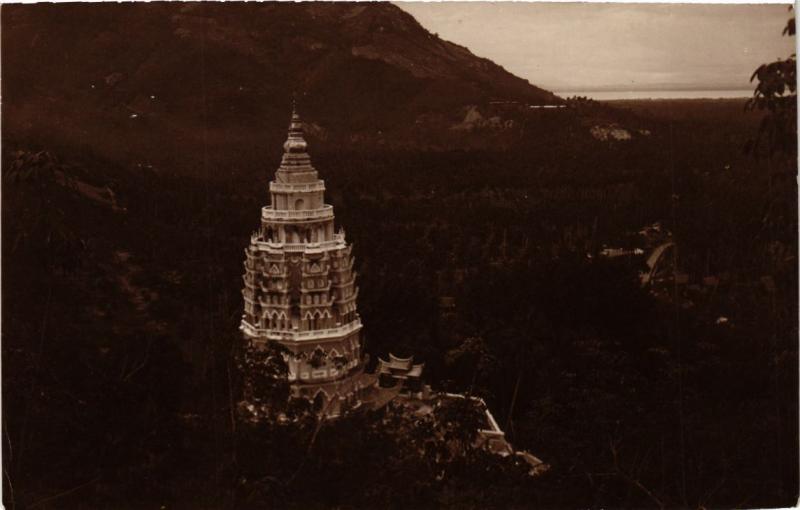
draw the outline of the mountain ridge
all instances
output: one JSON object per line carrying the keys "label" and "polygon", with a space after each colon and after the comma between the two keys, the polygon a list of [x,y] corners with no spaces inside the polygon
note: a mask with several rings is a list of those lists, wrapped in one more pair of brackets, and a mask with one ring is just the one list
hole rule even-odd
{"label": "mountain ridge", "polygon": [[[86,147],[102,156],[123,161],[159,160],[162,165],[174,165],[184,160],[253,165],[255,143],[275,145],[282,138],[292,97],[296,95],[301,113],[316,124],[322,137],[336,143],[363,140],[367,142],[425,144],[429,134],[460,123],[468,109],[498,99],[541,104],[559,103],[558,97],[515,76],[489,60],[474,55],[465,47],[437,38],[396,5],[385,3],[277,3],[173,4],[156,2],[149,4],[69,4],[7,5],[3,7],[2,55],[4,62],[3,98],[4,136],[33,138]],[[444,144],[470,145],[444,129]]]}

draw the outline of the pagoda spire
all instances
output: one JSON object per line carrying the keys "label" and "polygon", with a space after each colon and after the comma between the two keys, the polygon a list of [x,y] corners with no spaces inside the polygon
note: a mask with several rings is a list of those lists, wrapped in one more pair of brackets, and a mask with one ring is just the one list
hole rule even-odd
{"label": "pagoda spire", "polygon": [[283,145],[285,152],[290,153],[304,153],[307,149],[307,144],[304,138],[304,127],[296,108],[296,102],[293,98],[292,105],[292,114],[286,142]]}

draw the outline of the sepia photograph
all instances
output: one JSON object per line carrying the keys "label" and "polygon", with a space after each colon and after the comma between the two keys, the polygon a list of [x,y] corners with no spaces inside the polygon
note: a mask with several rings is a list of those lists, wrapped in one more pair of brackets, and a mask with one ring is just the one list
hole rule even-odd
{"label": "sepia photograph", "polygon": [[794,508],[800,496],[798,345],[798,179],[795,13],[792,4],[507,2],[313,2],[36,2],[0,4],[2,459],[2,507],[11,510],[220,510],[749,509]]}

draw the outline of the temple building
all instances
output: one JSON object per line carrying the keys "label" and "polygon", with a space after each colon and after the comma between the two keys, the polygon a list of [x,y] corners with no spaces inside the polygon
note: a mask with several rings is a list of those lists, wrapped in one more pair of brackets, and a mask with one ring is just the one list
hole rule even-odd
{"label": "temple building", "polygon": [[484,416],[475,445],[499,455],[520,455],[529,463],[531,476],[548,469],[540,460],[526,452],[514,452],[484,401],[463,395],[435,392],[422,381],[423,363],[414,363],[413,357],[402,358],[389,353],[389,360],[379,359],[374,373],[365,373],[367,357],[362,354],[361,322],[356,303],[358,293],[352,248],[346,241],[344,231],[335,232],[333,206],[324,203],[325,184],[311,163],[299,116],[293,112],[281,163],[269,185],[270,204],[262,208],[260,228],[252,234],[249,246],[245,249],[244,310],[240,327],[246,340],[259,347],[272,340],[281,344],[289,353],[285,355],[292,397],[313,400],[322,416],[335,417],[361,405],[377,410],[393,400],[409,412],[421,416],[432,412],[448,399],[471,399],[476,402]]}
{"label": "temple building", "polygon": [[424,367],[424,363],[414,364],[412,357],[406,358],[401,358],[389,353],[389,361],[380,358],[376,372],[377,373],[380,386],[385,388],[398,386],[402,394],[407,395],[421,395],[424,389],[424,385],[422,381],[422,374]]}
{"label": "temple building", "polygon": [[244,311],[240,328],[246,338],[258,345],[274,339],[290,351],[287,361],[293,396],[316,400],[330,416],[339,414],[344,405],[357,406],[361,391],[375,385],[377,377],[364,373],[361,334],[362,326],[356,304],[358,294],[351,250],[343,230],[335,231],[333,207],[324,202],[325,184],[311,163],[300,117],[293,113],[281,163],[269,185],[270,204],[262,208],[260,228],[252,234],[250,244],[245,250]]}

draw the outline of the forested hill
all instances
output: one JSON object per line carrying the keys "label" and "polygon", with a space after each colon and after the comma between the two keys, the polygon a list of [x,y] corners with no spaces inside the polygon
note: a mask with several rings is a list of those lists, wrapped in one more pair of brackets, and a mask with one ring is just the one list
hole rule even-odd
{"label": "forested hill", "polygon": [[311,136],[330,141],[424,144],[435,133],[445,133],[444,143],[470,143],[457,128],[471,111],[500,101],[520,105],[558,103],[561,99],[513,75],[501,67],[425,30],[408,14],[390,3],[154,3],[102,5],[48,4],[3,7],[2,53],[4,73],[2,85],[4,136],[25,137],[67,145],[86,145],[99,155],[122,162],[155,160],[169,167],[198,166],[200,159],[220,166],[253,164],[261,159],[263,147],[279,147],[285,128],[292,95],[297,94],[300,110],[311,122]]}

